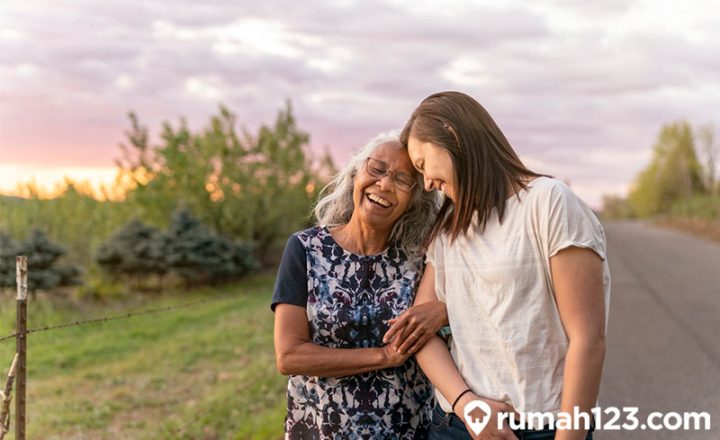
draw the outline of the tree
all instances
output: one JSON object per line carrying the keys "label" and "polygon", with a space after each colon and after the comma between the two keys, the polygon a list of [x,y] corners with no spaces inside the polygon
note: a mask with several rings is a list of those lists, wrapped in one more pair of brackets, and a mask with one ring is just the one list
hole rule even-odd
{"label": "tree", "polygon": [[219,236],[189,213],[188,209],[182,209],[174,215],[167,233],[168,238],[167,257],[168,265],[171,270],[185,280],[187,284],[209,281],[213,283],[244,275],[255,267],[255,262],[251,255],[251,250],[247,245],[235,243],[228,239]]}
{"label": "tree", "polygon": [[627,199],[616,195],[602,195],[602,216],[607,219],[630,218],[636,217],[632,206]]}
{"label": "tree", "polygon": [[702,177],[701,167],[696,155],[693,134],[688,122],[678,122],[663,126],[654,149],[653,158],[649,166],[639,174],[629,196],[631,202],[638,215],[645,216],[668,212],[673,203],[677,200],[690,197],[705,190]]}
{"label": "tree", "polygon": [[714,127],[710,124],[700,127],[699,132],[700,149],[704,159],[704,168],[707,188],[712,195],[720,194],[720,187],[716,176],[718,159],[720,159],[720,143],[715,135]]}
{"label": "tree", "polygon": [[[20,243],[15,250],[16,255],[24,255],[28,257],[28,289],[31,294],[35,294],[37,290],[50,290],[57,287],[77,285],[81,283],[81,270],[76,266],[69,264],[62,265],[57,262],[65,253],[65,249],[49,239],[43,231],[35,229],[31,233],[28,239]],[[12,287],[17,285],[13,276]]]}
{"label": "tree", "polygon": [[122,179],[132,183],[127,199],[140,209],[142,218],[157,226],[167,225],[167,213],[185,207],[200,216],[201,222],[210,226],[221,235],[255,243],[256,251],[261,255],[285,240],[290,233],[307,225],[309,208],[324,183],[323,167],[332,172],[332,162],[327,154],[318,165],[308,150],[309,135],[298,128],[289,102],[285,109],[280,111],[274,125],[262,125],[257,135],[253,136],[243,129],[238,130],[236,116],[225,107],[220,107],[219,115],[212,117],[209,126],[194,134],[183,118],[177,127],[164,123],[160,145],[150,146],[147,128],[141,125],[133,113],[130,117],[132,126],[127,134],[129,143],[121,146],[123,157],[116,162],[122,170]]}
{"label": "tree", "polygon": [[96,248],[114,231],[124,224],[133,216],[129,204],[118,201],[100,200],[94,199],[92,190],[89,186],[66,179],[62,192],[53,198],[41,198],[32,182],[21,188],[25,198],[17,198],[0,196],[0,213],[2,213],[2,230],[14,237],[27,237],[33,229],[43,230],[56,241],[62,243],[67,253],[62,257],[68,261],[88,268],[92,264]]}
{"label": "tree", "polygon": [[134,219],[125,225],[98,248],[95,260],[105,273],[125,278],[130,287],[138,289],[142,287],[141,281],[157,275],[161,289],[164,276],[171,272],[183,279],[187,285],[209,281],[215,283],[244,275],[256,267],[251,247],[244,243],[237,243],[218,235],[210,228],[203,224],[186,209],[181,209],[173,216],[167,232],[148,225],[138,219]]}
{"label": "tree", "polygon": [[[157,275],[162,283],[162,277],[167,273],[168,267],[166,256],[167,238],[159,229],[147,225],[137,219],[133,219],[114,234],[98,248],[95,261],[104,271],[117,277],[124,276],[132,287],[133,281],[151,275]],[[135,287],[139,287],[136,281]]]}
{"label": "tree", "polygon": [[16,258],[20,253],[20,244],[16,241],[8,234],[4,232],[0,232],[0,288],[15,287],[16,285]]}

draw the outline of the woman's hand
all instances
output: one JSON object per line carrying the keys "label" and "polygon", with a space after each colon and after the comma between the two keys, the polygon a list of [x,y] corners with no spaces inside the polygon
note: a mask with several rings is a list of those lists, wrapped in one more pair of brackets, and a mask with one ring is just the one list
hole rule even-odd
{"label": "woman's hand", "polygon": [[[501,413],[507,413],[512,418],[516,413],[515,409],[506,403],[480,397],[470,392],[462,396],[455,407],[455,413],[465,424],[469,434],[473,439],[482,440],[494,440],[498,439],[505,440],[517,440],[517,437],[509,427],[507,417],[503,419],[503,428],[498,430],[498,415]],[[491,410],[491,413],[487,423],[484,428],[479,434],[475,434],[465,419],[464,409],[467,404],[474,400],[481,400],[488,404]]]}
{"label": "woman's hand", "polygon": [[396,367],[401,365],[410,357],[410,353],[402,353],[397,350],[392,344],[388,344],[380,348],[383,354],[383,362],[384,368],[389,368]]}
{"label": "woman's hand", "polygon": [[443,326],[448,324],[447,310],[445,303],[436,300],[416,305],[410,308],[398,317],[388,321],[391,325],[384,337],[383,341],[396,347],[399,352],[413,354],[420,350],[430,338],[434,336]]}

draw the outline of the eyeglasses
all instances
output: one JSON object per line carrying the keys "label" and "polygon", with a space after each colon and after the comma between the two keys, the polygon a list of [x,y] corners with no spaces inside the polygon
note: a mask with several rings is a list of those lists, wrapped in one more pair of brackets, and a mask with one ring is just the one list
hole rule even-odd
{"label": "eyeglasses", "polygon": [[366,170],[372,177],[381,178],[390,175],[395,186],[398,189],[405,192],[409,192],[413,190],[417,184],[417,180],[405,173],[392,172],[388,171],[388,165],[384,162],[370,157],[366,161]]}

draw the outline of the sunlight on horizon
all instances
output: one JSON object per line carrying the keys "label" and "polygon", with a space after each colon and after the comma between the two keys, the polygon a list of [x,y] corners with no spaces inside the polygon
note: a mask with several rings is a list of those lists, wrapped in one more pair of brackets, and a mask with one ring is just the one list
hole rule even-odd
{"label": "sunlight on horizon", "polygon": [[60,167],[56,168],[29,164],[0,164],[0,195],[4,195],[20,197],[29,197],[28,185],[32,185],[41,198],[53,198],[63,193],[67,187],[68,183],[73,183],[82,194],[91,193],[95,198],[116,200],[122,198],[124,190],[116,185],[117,167]]}

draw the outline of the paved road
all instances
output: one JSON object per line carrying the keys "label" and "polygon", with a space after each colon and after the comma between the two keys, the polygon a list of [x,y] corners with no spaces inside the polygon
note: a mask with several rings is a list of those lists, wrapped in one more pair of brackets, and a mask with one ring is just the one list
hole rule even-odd
{"label": "paved road", "polygon": [[612,291],[605,371],[600,396],[600,406],[639,406],[641,420],[652,411],[668,412],[703,411],[710,413],[712,420],[712,431],[645,431],[597,432],[597,439],[720,439],[720,245],[677,232],[658,228],[639,222],[609,222],[604,225],[608,240],[608,255],[612,279]]}

